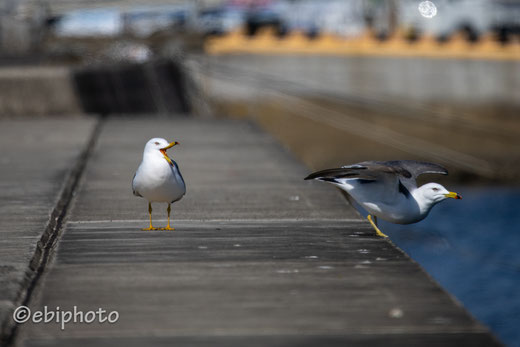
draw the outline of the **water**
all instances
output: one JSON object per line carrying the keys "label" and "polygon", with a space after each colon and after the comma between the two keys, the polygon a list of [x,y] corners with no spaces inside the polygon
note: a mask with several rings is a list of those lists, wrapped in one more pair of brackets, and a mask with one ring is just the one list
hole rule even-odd
{"label": "water", "polygon": [[520,264],[520,188],[462,188],[454,190],[463,196],[463,200],[447,200],[434,207],[429,216],[420,223],[405,226],[392,224],[381,221],[380,228],[389,235],[393,242],[413,258],[448,291],[456,297],[476,318],[489,327],[500,340],[510,346],[520,346]]}

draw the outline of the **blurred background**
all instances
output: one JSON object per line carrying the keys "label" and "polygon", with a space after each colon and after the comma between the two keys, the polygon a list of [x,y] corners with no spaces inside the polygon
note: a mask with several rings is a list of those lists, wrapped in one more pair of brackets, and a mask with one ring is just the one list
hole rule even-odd
{"label": "blurred background", "polygon": [[205,0],[193,1],[171,0],[3,0],[0,4],[0,118],[116,116],[132,114],[136,117],[229,117],[250,119],[272,134],[312,170],[339,166],[365,160],[416,159],[437,162],[451,170],[448,177],[426,177],[423,181],[436,180],[462,195],[465,200],[446,202],[435,208],[431,217],[416,225],[400,226],[383,223],[382,228],[398,244],[508,345],[520,345],[520,290],[520,226],[520,0],[439,0],[422,2],[413,0]]}

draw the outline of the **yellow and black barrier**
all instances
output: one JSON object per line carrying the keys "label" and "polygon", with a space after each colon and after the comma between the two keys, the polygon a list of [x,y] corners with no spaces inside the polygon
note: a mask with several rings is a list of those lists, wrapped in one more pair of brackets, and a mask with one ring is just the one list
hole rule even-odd
{"label": "yellow and black barrier", "polygon": [[456,34],[443,43],[431,36],[423,36],[415,41],[407,40],[403,33],[397,33],[386,40],[379,40],[372,34],[368,32],[357,37],[344,38],[330,34],[323,34],[312,39],[300,32],[293,32],[283,37],[279,37],[272,29],[267,28],[252,36],[248,36],[241,30],[222,36],[208,38],[205,43],[205,51],[209,54],[215,55],[228,54],[290,54],[313,55],[350,56],[385,56],[408,57],[447,58],[501,60],[520,60],[520,40],[512,41],[504,44],[498,41],[490,34],[483,35],[480,39],[474,42],[469,41],[461,34]]}

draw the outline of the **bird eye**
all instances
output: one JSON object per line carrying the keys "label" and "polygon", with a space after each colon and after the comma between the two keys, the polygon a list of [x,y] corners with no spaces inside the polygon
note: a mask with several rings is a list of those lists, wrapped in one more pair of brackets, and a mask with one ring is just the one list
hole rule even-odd
{"label": "bird eye", "polygon": [[432,190],[436,192],[439,191],[439,188],[432,188]]}
{"label": "bird eye", "polygon": [[159,145],[160,143],[159,142],[155,142],[155,145]]}

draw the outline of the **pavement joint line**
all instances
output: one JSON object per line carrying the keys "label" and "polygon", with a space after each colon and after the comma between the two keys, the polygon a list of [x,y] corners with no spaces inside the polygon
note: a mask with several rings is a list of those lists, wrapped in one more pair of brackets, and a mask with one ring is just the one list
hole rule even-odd
{"label": "pavement joint line", "polygon": [[[60,190],[57,201],[49,216],[48,222],[44,229],[25,274],[25,278],[17,297],[13,304],[13,310],[21,305],[25,306],[29,306],[33,293],[53,256],[55,247],[60,239],[67,215],[71,204],[85,170],[86,165],[93,151],[101,130],[103,123],[103,119],[99,118],[92,130],[84,148],[80,153],[74,164],[69,171]],[[2,324],[0,332],[0,345],[5,346],[12,346],[16,344],[16,338],[18,331],[19,324],[14,322],[11,318],[13,313],[10,313]]]}

